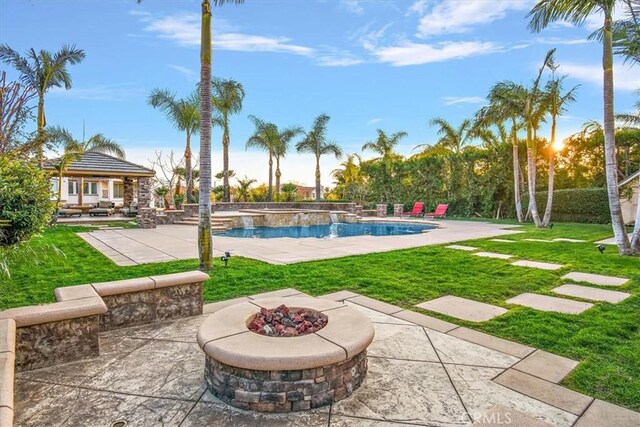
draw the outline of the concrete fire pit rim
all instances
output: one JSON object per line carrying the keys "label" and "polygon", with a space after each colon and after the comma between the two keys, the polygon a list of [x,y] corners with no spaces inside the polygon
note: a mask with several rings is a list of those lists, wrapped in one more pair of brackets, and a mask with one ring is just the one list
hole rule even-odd
{"label": "concrete fire pit rim", "polygon": [[[308,297],[289,297],[287,298],[269,298],[236,304],[212,314],[202,324],[198,332],[198,344],[208,356],[222,363],[239,368],[257,370],[291,370],[310,369],[338,363],[347,360],[365,350],[373,340],[374,334],[373,326],[368,317],[353,307],[340,303]],[[311,334],[293,337],[272,337],[260,335],[249,331],[246,325],[247,319],[258,311],[261,307],[274,308],[283,303],[288,306],[309,308],[319,311],[328,316],[329,322],[323,329]]]}

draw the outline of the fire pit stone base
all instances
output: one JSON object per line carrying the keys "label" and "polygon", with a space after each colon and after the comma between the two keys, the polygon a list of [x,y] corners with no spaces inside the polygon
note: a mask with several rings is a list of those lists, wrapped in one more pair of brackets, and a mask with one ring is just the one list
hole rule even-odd
{"label": "fire pit stone base", "polygon": [[358,388],[366,375],[367,367],[366,349],[351,358],[339,363],[319,368],[283,371],[262,371],[233,367],[222,363],[206,355],[205,376],[208,387],[216,397],[236,407],[263,412],[285,412],[306,410],[323,406],[347,397]]}

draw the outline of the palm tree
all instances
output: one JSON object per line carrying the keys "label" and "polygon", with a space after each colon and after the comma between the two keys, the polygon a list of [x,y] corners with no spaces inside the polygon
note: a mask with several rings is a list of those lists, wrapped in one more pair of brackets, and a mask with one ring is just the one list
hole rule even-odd
{"label": "palm tree", "polygon": [[430,121],[430,126],[438,126],[437,134],[441,136],[437,143],[437,144],[445,147],[457,154],[461,152],[465,145],[467,145],[474,137],[473,123],[470,119],[466,119],[455,129],[449,122],[442,118],[437,117]]}
{"label": "palm tree", "polygon": [[214,110],[217,112],[218,119],[217,119],[223,130],[223,137],[222,141],[223,151],[223,170],[224,174],[223,179],[224,194],[223,198],[225,202],[230,202],[230,190],[228,170],[229,170],[229,146],[230,142],[229,133],[229,116],[240,112],[242,108],[242,104],[245,94],[242,84],[232,79],[225,80],[221,79],[214,79],[212,83],[212,88],[213,96],[212,101]]}
{"label": "palm tree", "polygon": [[528,15],[531,19],[528,26],[533,32],[538,32],[545,28],[551,23],[557,21],[566,21],[576,25],[582,24],[588,16],[594,13],[602,13],[604,17],[602,34],[603,46],[603,54],[602,58],[603,70],[604,131],[605,167],[612,226],[617,246],[620,254],[625,255],[633,254],[625,228],[621,210],[617,171],[617,153],[614,132],[615,125],[614,118],[613,47],[612,24],[612,17],[615,5],[619,3],[622,5],[626,4],[626,0],[539,0]]}
{"label": "palm tree", "polygon": [[251,193],[251,186],[257,181],[254,179],[248,179],[245,175],[245,179],[237,179],[238,183],[238,188],[237,186],[236,192],[238,199],[238,201],[242,201],[247,202]]}
{"label": "palm tree", "polygon": [[407,132],[401,131],[395,133],[388,137],[383,130],[377,129],[378,136],[376,140],[367,142],[362,146],[362,150],[370,150],[380,155],[383,162],[384,162],[387,173],[390,173],[391,162],[395,156],[394,148],[397,146],[400,140],[408,135]]}
{"label": "palm tree", "polygon": [[277,128],[274,124],[262,121],[262,120],[252,115],[251,114],[248,118],[252,121],[255,127],[254,134],[250,137],[246,143],[246,149],[251,148],[258,148],[268,153],[269,170],[268,187],[268,192],[267,201],[273,201],[273,194],[272,190],[273,186],[273,157],[274,159],[278,138],[278,132]]}
{"label": "palm tree", "polygon": [[[556,142],[556,135],[557,119],[566,109],[567,104],[575,101],[575,93],[579,86],[575,86],[567,92],[563,93],[563,84],[564,76],[559,78],[554,76],[546,83],[545,93],[547,98],[546,102],[551,119],[551,131],[549,147],[550,151],[548,179],[548,198],[542,223],[544,228],[550,225],[553,200],[555,165],[555,153],[558,149]],[[557,67],[553,66],[552,73],[554,73]]]}
{"label": "palm tree", "polygon": [[[101,134],[95,134],[85,141],[80,141],[74,138],[72,134],[66,129],[58,126],[47,128],[45,132],[47,140],[62,147],[63,153],[58,160],[53,166],[57,173],[58,181],[58,192],[57,207],[60,207],[62,182],[62,175],[74,161],[78,160],[84,153],[91,152],[98,152],[113,155],[124,160],[125,154],[123,147],[119,144]],[[83,179],[81,176],[79,184],[78,204],[82,206],[83,186]]]}
{"label": "palm tree", "polygon": [[191,136],[198,132],[200,123],[200,99],[196,91],[187,98],[177,99],[175,94],[166,89],[154,89],[148,97],[148,103],[154,108],[160,109],[179,131],[185,132],[186,136],[185,151],[184,155],[185,159],[185,167],[186,195],[187,203],[194,203],[193,190]]}
{"label": "palm tree", "polygon": [[279,199],[280,191],[281,174],[280,165],[280,159],[286,156],[287,152],[288,152],[291,140],[298,135],[302,134],[304,132],[302,128],[293,126],[295,127],[289,127],[281,131],[277,131],[276,133],[277,137],[274,142],[275,143],[274,150],[274,155],[276,164],[275,175],[275,189],[276,199]]}
{"label": "palm tree", "polygon": [[320,159],[322,155],[333,154],[338,160],[342,155],[342,149],[336,143],[327,141],[326,136],[327,126],[330,116],[322,114],[315,118],[314,122],[310,131],[306,133],[304,139],[296,144],[296,150],[300,153],[310,153],[314,155],[316,160],[315,180],[316,194],[316,201],[321,201],[321,184]]}
{"label": "palm tree", "polygon": [[509,122],[512,147],[514,194],[515,205],[518,222],[524,222],[524,216],[522,208],[520,182],[520,176],[519,143],[518,132],[522,126],[521,120],[521,116],[524,97],[526,91],[524,87],[511,81],[500,81],[491,88],[487,97],[489,105],[481,109],[476,116],[477,123],[482,125],[494,122]]}
{"label": "palm tree", "polygon": [[36,140],[38,165],[42,166],[44,155],[45,136],[44,131],[46,124],[44,105],[45,94],[53,87],[63,87],[68,90],[72,87],[72,80],[66,66],[76,64],[86,58],[83,49],[78,49],[73,45],[64,45],[58,52],[53,53],[43,50],[36,52],[33,48],[28,51],[25,58],[5,44],[0,44],[0,60],[12,65],[20,74],[20,78],[24,84],[31,86],[37,91],[38,100],[37,115],[37,129]]}

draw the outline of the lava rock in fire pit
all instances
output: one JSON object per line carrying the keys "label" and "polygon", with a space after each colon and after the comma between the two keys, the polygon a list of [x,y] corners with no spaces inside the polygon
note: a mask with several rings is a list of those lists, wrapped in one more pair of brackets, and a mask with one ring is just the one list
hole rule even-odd
{"label": "lava rock in fire pit", "polygon": [[249,323],[248,327],[252,332],[264,335],[282,337],[289,337],[310,334],[322,329],[327,324],[328,320],[326,316],[314,310],[302,308],[289,308],[283,304],[274,309],[261,308],[260,312],[256,314],[253,320]]}

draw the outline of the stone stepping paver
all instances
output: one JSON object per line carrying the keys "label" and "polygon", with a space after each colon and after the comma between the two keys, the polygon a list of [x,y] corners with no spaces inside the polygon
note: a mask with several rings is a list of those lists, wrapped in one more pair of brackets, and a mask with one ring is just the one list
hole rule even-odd
{"label": "stone stepping paver", "polygon": [[582,239],[564,238],[554,238],[553,241],[560,242],[580,243],[586,242],[587,241]]}
{"label": "stone stepping paver", "polygon": [[404,310],[394,314],[393,316],[419,325],[431,329],[441,332],[446,333],[459,327],[458,325],[448,322],[413,311],[408,310]]}
{"label": "stone stepping paver", "polygon": [[524,293],[506,301],[507,303],[525,306],[531,308],[543,311],[563,313],[566,314],[579,314],[593,306],[593,304],[584,302],[580,302],[567,299],[548,296],[530,293]]}
{"label": "stone stepping paver", "polygon": [[574,427],[601,427],[605,426],[626,427],[636,427],[640,425],[640,413],[634,412],[625,408],[600,400],[596,399],[576,423]]}
{"label": "stone stepping paver", "polygon": [[416,305],[418,307],[427,310],[443,314],[460,319],[477,322],[485,321],[506,313],[508,310],[504,308],[464,298],[448,295]]}
{"label": "stone stepping paver", "polygon": [[581,415],[593,401],[593,398],[565,388],[554,383],[546,381],[522,372],[512,369],[508,369],[494,380],[504,386],[529,396],[576,415]]}
{"label": "stone stepping paver", "polygon": [[530,238],[521,239],[524,241],[536,242],[551,243],[553,242],[553,240],[545,239]]}
{"label": "stone stepping paver", "polygon": [[475,251],[479,248],[461,245],[448,245],[450,246],[446,246],[446,248],[450,249],[466,251],[473,252],[471,251]]}
{"label": "stone stepping paver", "polygon": [[629,293],[599,289],[586,286],[574,285],[566,284],[553,289],[552,292],[562,295],[571,296],[594,301],[600,301],[612,303],[618,303],[631,296]]}
{"label": "stone stepping paver", "polygon": [[604,286],[621,286],[628,282],[630,279],[626,278],[610,276],[594,274],[576,272],[572,272],[567,274],[561,278],[571,280],[578,282],[585,282],[597,285]]}
{"label": "stone stepping paver", "polygon": [[578,363],[577,361],[540,350],[536,351],[512,367],[517,370],[557,384],[576,367]]}
{"label": "stone stepping paver", "polygon": [[531,261],[522,260],[518,261],[512,263],[511,265],[517,266],[534,268],[546,270],[556,270],[561,269],[564,265],[550,263]]}
{"label": "stone stepping paver", "polygon": [[459,327],[447,333],[448,334],[482,346],[508,354],[522,359],[535,351],[535,348],[523,345],[518,343],[493,336],[464,327]]}
{"label": "stone stepping paver", "polygon": [[477,252],[472,255],[489,258],[504,259],[509,259],[513,257],[513,255],[504,254],[489,252]]}
{"label": "stone stepping paver", "polygon": [[488,240],[494,242],[510,243],[514,243],[516,242],[515,240],[503,239],[497,238],[492,239]]}

